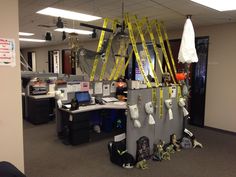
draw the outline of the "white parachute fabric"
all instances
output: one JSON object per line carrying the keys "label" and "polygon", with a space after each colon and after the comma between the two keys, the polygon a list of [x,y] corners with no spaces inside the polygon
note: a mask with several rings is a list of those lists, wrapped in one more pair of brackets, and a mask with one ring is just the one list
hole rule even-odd
{"label": "white parachute fabric", "polygon": [[189,63],[198,62],[198,57],[196,52],[195,43],[195,36],[194,29],[192,23],[190,19],[187,19],[185,23],[183,32],[182,37],[180,48],[178,56],[178,61],[184,63]]}

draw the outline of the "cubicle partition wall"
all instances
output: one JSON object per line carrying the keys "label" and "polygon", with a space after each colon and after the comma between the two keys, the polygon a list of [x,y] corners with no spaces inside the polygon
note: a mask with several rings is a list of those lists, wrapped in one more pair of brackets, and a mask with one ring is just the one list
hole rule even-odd
{"label": "cubicle partition wall", "polygon": [[128,152],[132,154],[135,158],[136,152],[136,142],[140,137],[145,136],[149,138],[150,144],[151,149],[153,149],[153,144],[159,142],[159,140],[163,140],[167,143],[170,142],[170,134],[176,134],[178,139],[182,137],[183,128],[184,124],[182,110],[178,107],[177,100],[176,90],[172,90],[173,93],[171,98],[173,102],[172,108],[173,114],[173,119],[169,121],[168,111],[164,103],[164,99],[169,99],[169,87],[162,87],[163,91],[163,117],[160,118],[160,110],[159,112],[160,104],[160,88],[156,88],[157,100],[157,108],[154,107],[154,112],[153,116],[155,120],[155,125],[149,125],[147,117],[149,115],[145,111],[145,103],[152,101],[152,89],[148,89],[128,90],[128,100],[127,104],[132,105],[137,104],[139,113],[139,120],[141,124],[141,128],[134,127],[133,121],[130,116],[130,112],[128,109],[127,120],[127,127],[126,131],[127,145]]}

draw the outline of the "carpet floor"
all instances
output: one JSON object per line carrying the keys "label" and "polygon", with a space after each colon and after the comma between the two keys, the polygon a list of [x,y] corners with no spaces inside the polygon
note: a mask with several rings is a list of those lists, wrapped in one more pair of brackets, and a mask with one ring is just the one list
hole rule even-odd
{"label": "carpet floor", "polygon": [[236,136],[215,131],[208,129],[193,127],[191,125],[190,129],[195,135],[200,142],[204,145],[204,149],[195,149],[183,150],[172,155],[170,161],[155,162],[151,160],[148,163],[150,168],[146,170],[132,169],[124,169],[115,165],[110,162],[107,147],[107,143],[110,139],[106,139],[77,146],[63,145],[56,135],[56,124],[53,122],[47,124],[35,126],[28,123],[29,122],[24,122],[24,138],[25,170],[27,177],[131,177],[198,177],[236,177]]}

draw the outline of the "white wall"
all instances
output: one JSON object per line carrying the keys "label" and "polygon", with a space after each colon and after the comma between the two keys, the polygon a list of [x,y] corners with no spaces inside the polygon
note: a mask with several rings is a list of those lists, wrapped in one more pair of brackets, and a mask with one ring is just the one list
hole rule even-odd
{"label": "white wall", "polygon": [[[1,0],[0,11],[0,16],[3,21],[0,31],[0,37],[5,38],[14,39],[16,46],[16,61],[17,59],[16,67],[12,67],[0,66],[0,81],[1,85],[0,100],[0,114],[1,112],[0,121],[0,161],[8,161],[14,164],[18,168],[22,171],[24,171],[23,152],[23,132],[22,123],[21,100],[21,91],[20,68],[19,45],[18,34],[19,30],[18,15],[18,0]],[[7,18],[7,22],[4,22],[4,18]]]}
{"label": "white wall", "polygon": [[[208,63],[207,82],[206,95],[205,118],[205,126],[236,132],[236,114],[235,112],[236,108],[235,104],[236,96],[235,92],[236,88],[236,69],[235,71],[236,63],[236,23],[228,24],[209,26],[207,27],[195,28],[196,36],[209,36],[209,44]],[[174,39],[181,38],[182,32],[170,32],[169,34],[173,40]]]}

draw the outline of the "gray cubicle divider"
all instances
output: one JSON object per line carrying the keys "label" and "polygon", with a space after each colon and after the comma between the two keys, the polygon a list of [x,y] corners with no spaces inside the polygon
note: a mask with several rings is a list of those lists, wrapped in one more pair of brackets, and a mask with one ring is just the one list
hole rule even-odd
{"label": "gray cubicle divider", "polygon": [[[148,89],[130,90],[128,92],[128,100],[127,104],[132,105],[137,104],[139,111],[139,119],[141,123],[141,128],[135,128],[133,124],[133,120],[130,118],[130,114],[129,109],[127,115],[127,127],[126,132],[127,144],[127,148],[128,152],[132,154],[135,158],[136,154],[136,141],[141,137],[146,135],[149,139],[151,151],[153,148],[153,144],[159,142],[159,140],[163,140],[167,143],[171,142],[170,141],[170,135],[174,133],[178,136],[176,137],[181,139],[183,131],[183,115],[181,110],[178,106],[177,102],[177,98],[172,98],[173,104],[172,108],[173,114],[174,119],[170,120],[168,116],[168,111],[165,105],[164,100],[169,98],[168,87],[163,87],[163,118],[160,119],[159,114],[159,103],[160,99],[159,94],[160,93],[159,88],[155,88],[157,95],[157,109],[154,108],[154,112],[153,116],[155,120],[156,124],[154,125],[148,125],[147,114],[145,111],[145,103],[152,101],[152,89]],[[138,96],[142,97],[140,101],[138,101]]]}

